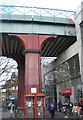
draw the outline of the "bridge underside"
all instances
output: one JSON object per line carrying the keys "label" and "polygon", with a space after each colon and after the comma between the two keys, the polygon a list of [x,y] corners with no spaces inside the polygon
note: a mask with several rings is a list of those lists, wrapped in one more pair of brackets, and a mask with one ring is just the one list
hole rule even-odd
{"label": "bridge underside", "polygon": [[[74,36],[58,36],[52,37],[46,36],[46,40],[44,40],[43,44],[41,46],[41,54],[39,54],[40,52],[32,54],[32,53],[27,54],[27,53],[24,54],[25,49],[23,45],[22,43],[21,45],[21,40],[15,36],[13,35],[6,34],[2,34],[1,33],[0,38],[2,38],[2,56],[5,56],[10,57],[16,60],[18,64],[18,96],[18,106],[23,106],[23,95],[27,93],[31,93],[31,88],[35,88],[37,92],[35,93],[41,93],[42,88],[41,73],[41,64],[40,57],[57,57],[63,52],[71,45],[76,41],[76,37]],[[38,42],[39,44],[39,37],[41,37],[41,35],[38,36],[36,33],[36,35],[32,35],[30,33],[28,43],[29,42],[30,42],[29,47],[31,47],[31,51],[35,46],[38,48],[40,48]],[[34,38],[34,43],[32,43],[32,41]],[[34,44],[36,45],[31,45]],[[31,38],[30,36],[31,35]]]}
{"label": "bridge underside", "polygon": [[75,42],[76,42],[76,37],[74,36],[59,36],[61,35],[57,36],[58,37],[49,39],[46,41],[45,42],[42,46],[42,56],[49,57],[57,57],[62,53],[70,46]]}
{"label": "bridge underside", "polygon": [[21,55],[23,51],[23,47],[20,43],[17,37],[11,36],[10,36],[7,34],[2,34],[2,55],[4,56],[17,55]]}
{"label": "bridge underside", "polygon": [[[41,56],[44,57],[57,57],[63,52],[77,40],[75,36],[62,36],[58,35],[60,36],[55,37],[57,38],[53,37],[46,39],[44,43],[42,44],[41,49]],[[24,55],[23,53],[24,51],[24,47],[23,49],[22,43],[21,45],[19,39],[13,36],[9,36],[8,34],[2,34],[2,56],[6,56],[17,55]]]}

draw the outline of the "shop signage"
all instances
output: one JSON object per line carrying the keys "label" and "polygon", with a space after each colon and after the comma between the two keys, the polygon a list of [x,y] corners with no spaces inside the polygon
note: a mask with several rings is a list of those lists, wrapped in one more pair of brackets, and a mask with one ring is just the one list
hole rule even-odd
{"label": "shop signage", "polygon": [[63,96],[73,95],[72,94],[72,88],[65,88],[61,90],[60,94]]}
{"label": "shop signage", "polygon": [[31,93],[37,93],[37,88],[31,88]]}

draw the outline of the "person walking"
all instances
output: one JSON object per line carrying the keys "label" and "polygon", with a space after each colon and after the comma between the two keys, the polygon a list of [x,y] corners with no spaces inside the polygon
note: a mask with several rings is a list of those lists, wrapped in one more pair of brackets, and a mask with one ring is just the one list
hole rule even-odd
{"label": "person walking", "polygon": [[77,117],[77,115],[78,109],[77,111],[78,107],[76,103],[74,103],[72,110],[74,116]]}
{"label": "person walking", "polygon": [[70,100],[68,106],[69,104],[69,115],[72,115],[72,112],[73,104]]}
{"label": "person walking", "polygon": [[16,101],[14,104],[14,112],[16,118],[17,116],[17,111],[18,105]]}
{"label": "person walking", "polygon": [[61,100],[59,100],[58,104],[58,108],[59,112],[61,112],[62,106],[63,106]]}
{"label": "person walking", "polygon": [[9,117],[13,118],[12,117],[13,112],[14,108],[14,105],[12,101],[10,101],[8,105],[9,115]]}
{"label": "person walking", "polygon": [[55,101],[54,100],[50,100],[52,101],[48,104],[48,109],[50,112],[52,119],[54,118],[56,107],[57,106]]}
{"label": "person walking", "polygon": [[79,104],[79,105],[81,108],[81,115],[83,118],[83,100],[81,100]]}
{"label": "person walking", "polygon": [[63,105],[63,111],[66,119],[67,118],[69,117],[69,109],[68,100],[66,100]]}

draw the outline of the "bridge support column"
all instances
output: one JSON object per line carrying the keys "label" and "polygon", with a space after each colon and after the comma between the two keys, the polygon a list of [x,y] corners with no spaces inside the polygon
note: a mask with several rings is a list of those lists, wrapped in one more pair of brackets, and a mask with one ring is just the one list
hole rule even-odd
{"label": "bridge support column", "polygon": [[39,39],[38,35],[33,34],[29,34],[28,36],[28,40],[27,43],[28,41],[28,45],[27,48],[29,49],[25,50],[25,91],[26,95],[28,93],[41,93],[41,87],[42,89],[41,80],[41,69],[40,71],[41,67],[40,54],[40,46],[39,41],[38,37]]}
{"label": "bridge support column", "polygon": [[24,88],[24,82],[25,78],[24,80],[25,70],[25,65],[21,58],[20,59],[18,67],[18,105],[19,107],[23,107],[23,97],[25,92],[25,88],[24,90],[25,86]]}

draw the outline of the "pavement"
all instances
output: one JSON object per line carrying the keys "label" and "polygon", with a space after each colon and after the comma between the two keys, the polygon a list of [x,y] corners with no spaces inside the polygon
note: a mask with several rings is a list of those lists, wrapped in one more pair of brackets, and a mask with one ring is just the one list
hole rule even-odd
{"label": "pavement", "polygon": [[[9,115],[9,111],[8,110],[6,111],[2,111],[2,114],[0,111],[1,115],[0,115],[3,119],[0,120],[5,120],[5,118],[10,118]],[[67,118],[66,115],[62,113],[56,112],[54,118]],[[16,117],[15,116],[13,111],[13,114],[11,120],[13,118],[24,118],[24,115],[20,115]],[[47,117],[44,119],[46,120],[50,118],[51,120],[51,116],[48,110],[47,113]],[[77,120],[72,114],[70,117],[69,115],[69,120],[72,120],[70,119],[75,118],[75,120]],[[83,120],[83,118],[79,118],[79,120]],[[39,118],[41,118],[40,116]]]}

